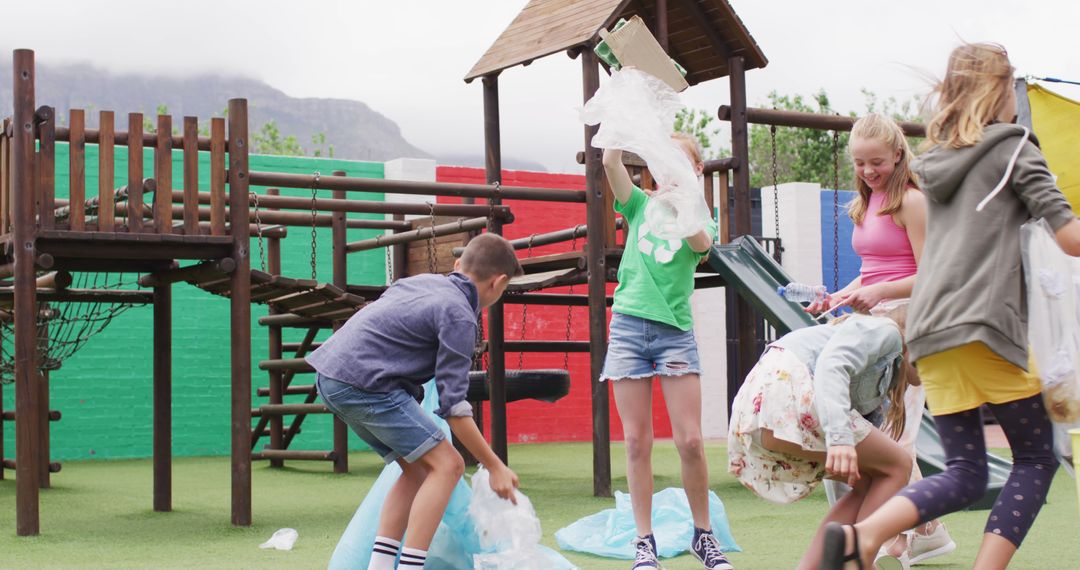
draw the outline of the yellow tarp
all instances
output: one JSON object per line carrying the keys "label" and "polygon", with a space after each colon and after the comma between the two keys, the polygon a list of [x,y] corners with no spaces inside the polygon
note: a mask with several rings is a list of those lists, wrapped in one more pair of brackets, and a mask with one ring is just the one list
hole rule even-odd
{"label": "yellow tarp", "polygon": [[1051,170],[1057,177],[1057,184],[1071,204],[1074,212],[1080,213],[1080,102],[1074,101],[1046,89],[1038,85],[1029,84],[1027,88],[1032,117],[1032,125]]}

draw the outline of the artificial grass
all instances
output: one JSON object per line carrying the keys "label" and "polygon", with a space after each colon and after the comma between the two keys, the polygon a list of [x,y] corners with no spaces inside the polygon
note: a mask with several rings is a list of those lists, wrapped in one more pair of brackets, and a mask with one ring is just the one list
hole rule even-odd
{"label": "artificial grass", "polygon": [[[351,473],[334,476],[329,464],[292,462],[285,469],[272,469],[257,463],[253,473],[254,526],[239,529],[229,524],[229,458],[176,458],[174,465],[174,512],[157,514],[151,510],[152,466],[150,460],[69,462],[53,478],[53,488],[42,491],[42,535],[28,538],[15,537],[15,485],[10,470],[0,485],[0,568],[324,568],[349,519],[383,466],[371,453],[357,453],[350,456]],[[738,569],[794,568],[827,506],[821,490],[799,503],[781,507],[758,499],[726,473],[724,446],[710,443],[706,450],[710,460],[712,489],[724,500],[734,535],[745,552],[730,555]],[[613,506],[613,500],[592,497],[591,448],[588,444],[530,444],[511,446],[511,463],[537,510],[544,529],[544,544],[555,547],[553,532],[579,518]],[[1060,471],[1046,506],[1010,568],[1031,569],[1073,567],[1080,554],[1076,483]],[[950,514],[945,520],[959,547],[956,553],[930,561],[922,567],[936,570],[970,568],[979,543],[987,511]],[[658,442],[654,456],[656,489],[679,485],[677,455],[671,442]],[[296,528],[300,535],[293,551],[261,551],[257,546],[280,527]],[[565,556],[584,570],[629,569],[630,563],[565,552]],[[626,490],[623,448],[617,444],[612,446],[614,488]],[[690,555],[663,561],[668,570],[701,568]]]}

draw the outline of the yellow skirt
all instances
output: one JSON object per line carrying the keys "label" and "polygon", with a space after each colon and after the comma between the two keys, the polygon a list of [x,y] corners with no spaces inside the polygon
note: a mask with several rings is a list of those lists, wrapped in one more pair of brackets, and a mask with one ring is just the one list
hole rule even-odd
{"label": "yellow skirt", "polygon": [[1040,382],[1029,362],[1030,374],[993,352],[983,342],[974,342],[921,358],[915,364],[926,392],[926,403],[934,415],[945,415],[974,409],[985,403],[1000,404],[1030,397],[1042,392]]}

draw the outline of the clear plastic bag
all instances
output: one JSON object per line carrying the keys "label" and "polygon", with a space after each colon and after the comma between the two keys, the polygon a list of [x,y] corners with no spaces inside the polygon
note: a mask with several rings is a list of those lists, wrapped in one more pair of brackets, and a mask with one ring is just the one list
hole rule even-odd
{"label": "clear plastic bag", "polygon": [[1027,289],[1029,341],[1042,387],[1044,400],[1051,420],[1059,424],[1075,427],[1080,424],[1080,261],[1064,253],[1057,244],[1050,226],[1043,219],[1025,223],[1021,228],[1021,248]]}
{"label": "clear plastic bag", "polygon": [[[633,540],[637,534],[629,494],[615,491],[615,507],[584,517],[555,532],[556,541],[562,549],[618,559],[634,559]],[[658,555],[663,558],[678,556],[690,547],[694,532],[694,523],[685,492],[682,488],[668,488],[654,494],[652,508],[653,533],[657,541]],[[740,552],[729,526],[724,505],[715,492],[709,491],[709,511],[712,530],[724,552]]]}
{"label": "clear plastic bag", "polygon": [[516,504],[500,497],[491,489],[488,470],[481,468],[472,477],[472,494],[469,510],[483,552],[474,555],[474,570],[569,570],[574,568],[566,559],[556,552],[539,544],[542,534],[540,522],[528,497],[515,489]]}
{"label": "clear plastic bag", "polygon": [[646,206],[645,215],[653,233],[662,239],[682,239],[695,234],[705,228],[711,216],[704,198],[702,185],[682,145],[671,137],[675,116],[683,107],[679,95],[664,82],[636,68],[612,72],[610,78],[585,105],[582,114],[583,123],[600,126],[592,141],[594,147],[604,149],[619,149],[632,152],[644,159],[657,183],[657,191]]}

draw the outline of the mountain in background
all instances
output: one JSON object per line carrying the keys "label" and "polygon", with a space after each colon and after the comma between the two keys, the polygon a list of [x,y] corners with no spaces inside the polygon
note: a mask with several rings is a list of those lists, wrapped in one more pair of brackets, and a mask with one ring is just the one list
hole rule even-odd
{"label": "mountain in background", "polygon": [[[87,65],[38,65],[37,69],[36,101],[56,107],[58,121],[65,124],[70,108],[85,108],[88,127],[97,128],[99,110],[116,110],[116,130],[127,130],[127,112],[141,112],[152,121],[158,105],[165,105],[174,118],[173,129],[182,129],[182,116],[196,116],[203,120],[223,115],[229,98],[247,97],[251,135],[255,134],[264,123],[274,120],[282,137],[293,135],[309,156],[316,149],[311,136],[321,133],[325,135],[326,147],[333,146],[335,158],[356,160],[383,161],[401,157],[434,158],[431,154],[409,143],[402,135],[396,123],[360,101],[325,98],[294,98],[258,80],[208,74],[182,78],[162,77],[140,74],[115,74]],[[12,107],[11,64],[0,60],[0,107],[4,116],[10,116]],[[483,166],[482,154],[442,156],[438,163],[462,166]],[[504,167],[544,171],[540,164],[504,158]]]}

